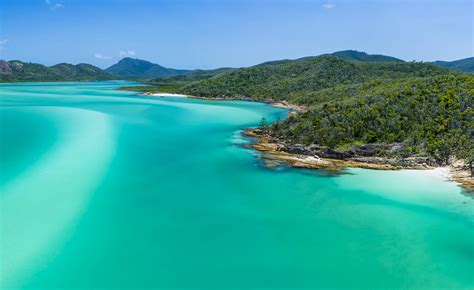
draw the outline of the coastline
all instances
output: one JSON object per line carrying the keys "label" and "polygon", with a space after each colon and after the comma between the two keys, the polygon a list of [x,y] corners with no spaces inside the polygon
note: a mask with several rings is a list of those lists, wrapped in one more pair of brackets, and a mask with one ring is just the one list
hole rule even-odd
{"label": "coastline", "polygon": [[[337,172],[339,172],[345,167],[360,168],[376,170],[401,170],[405,169],[424,170],[435,170],[438,174],[442,175],[448,180],[456,182],[471,193],[474,194],[474,178],[470,176],[470,172],[464,168],[463,164],[454,164],[450,166],[441,167],[432,165],[427,162],[410,159],[405,164],[401,164],[396,160],[378,157],[363,157],[363,156],[347,158],[348,157],[327,158],[306,154],[290,152],[284,150],[282,145],[274,141],[268,134],[262,133],[260,129],[248,128],[243,131],[244,136],[253,138],[257,141],[247,147],[249,147],[261,152],[260,156],[264,161],[264,166],[269,167],[275,167],[280,163],[284,163],[294,168],[321,169]],[[288,109],[290,114],[297,114],[305,112],[307,108],[303,106],[292,105],[285,100],[275,102],[271,101],[261,101],[245,97],[230,97],[226,96],[210,97],[201,97],[181,94],[150,92],[146,92],[138,95],[153,97],[182,97],[196,99],[220,101],[229,100],[233,100],[257,102],[262,102],[274,107]]]}
{"label": "coastline", "polygon": [[139,94],[140,96],[155,97],[178,97],[189,98],[189,96],[181,94],[163,93],[153,93],[148,92],[140,94]]}
{"label": "coastline", "polygon": [[451,167],[447,167],[449,177],[446,177],[450,180],[457,182],[462,186],[467,189],[473,194],[474,194],[474,177],[471,177],[471,176],[468,170],[464,170],[460,167],[450,166]]}
{"label": "coastline", "polygon": [[285,100],[273,102],[274,101],[264,101],[256,100],[251,98],[243,97],[230,97],[226,96],[214,97],[200,97],[191,95],[181,94],[168,93],[152,92],[146,92],[138,94],[141,96],[156,97],[183,97],[188,98],[205,100],[222,101],[228,100],[229,101],[233,100],[234,101],[239,101],[258,102],[265,103],[273,107],[287,109],[292,113],[300,113],[304,112],[308,109],[303,106],[294,105],[289,103]]}
{"label": "coastline", "polygon": [[242,134],[248,137],[254,138],[255,142],[247,147],[252,148],[261,152],[260,156],[264,160],[264,166],[271,168],[283,163],[292,167],[298,168],[315,169],[322,169],[336,172],[340,172],[345,167],[360,168],[376,170],[401,170],[405,169],[418,170],[433,170],[437,173],[443,176],[448,180],[456,182],[465,189],[474,195],[474,178],[470,177],[469,171],[464,168],[462,162],[444,167],[435,166],[425,163],[400,164],[389,159],[377,157],[365,158],[351,157],[353,158],[325,158],[314,155],[288,152],[284,150],[284,146],[273,140],[270,136],[259,129],[251,128],[245,130]]}

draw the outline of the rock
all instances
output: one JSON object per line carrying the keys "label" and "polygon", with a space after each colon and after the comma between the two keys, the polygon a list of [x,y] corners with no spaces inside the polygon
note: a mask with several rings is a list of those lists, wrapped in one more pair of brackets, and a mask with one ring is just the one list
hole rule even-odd
{"label": "rock", "polygon": [[8,75],[12,74],[12,70],[8,63],[6,61],[2,60],[0,60],[0,73],[2,74],[6,74]]}
{"label": "rock", "polygon": [[451,166],[454,168],[463,168],[467,167],[467,165],[464,160],[460,159],[459,160],[455,160],[452,164]]}
{"label": "rock", "polygon": [[288,145],[283,147],[283,150],[289,153],[296,154],[309,155],[313,155],[313,151],[310,150],[307,146],[300,144],[296,144],[292,145]]}
{"label": "rock", "polygon": [[354,152],[358,155],[363,156],[373,156],[378,150],[378,146],[374,144],[363,144],[365,145],[354,146],[352,147]]}
{"label": "rock", "polygon": [[274,168],[282,166],[281,162],[280,162],[276,160],[272,160],[264,159],[263,164],[264,167],[269,168]]}
{"label": "rock", "polygon": [[350,158],[350,160],[358,162],[370,163],[375,164],[388,164],[392,166],[398,167],[409,168],[425,168],[431,166],[435,166],[436,164],[435,160],[431,159],[427,157],[411,157],[399,159],[391,158],[363,156],[364,157],[356,157]]}
{"label": "rock", "polygon": [[433,159],[426,157],[407,157],[409,158],[405,158],[397,160],[397,165],[409,167],[426,166],[436,166],[436,161]]}
{"label": "rock", "polygon": [[319,156],[324,158],[337,159],[342,159],[349,158],[353,156],[352,152],[346,152],[338,151],[334,149],[329,148],[325,148],[320,152]]}
{"label": "rock", "polygon": [[389,151],[394,154],[403,152],[405,148],[403,144],[398,143],[389,145],[390,146]]}
{"label": "rock", "polygon": [[353,145],[352,147],[352,151],[353,151],[355,155],[362,156],[377,156],[384,155],[388,153],[390,154],[388,155],[395,155],[402,152],[404,148],[403,144],[397,143],[393,143],[395,144],[375,144]]}
{"label": "rock", "polygon": [[320,150],[327,148],[316,144],[310,144],[312,145],[308,145],[307,147],[310,151],[315,152],[322,151]]}
{"label": "rock", "polygon": [[373,157],[354,157],[349,159],[352,161],[361,162],[365,163],[382,164],[388,164],[395,165],[393,164],[392,164],[394,160],[390,160],[386,158],[379,157],[375,157],[371,156]]}
{"label": "rock", "polygon": [[19,62],[16,61],[12,63],[11,64],[12,69],[19,71],[20,70],[23,68],[23,64]]}

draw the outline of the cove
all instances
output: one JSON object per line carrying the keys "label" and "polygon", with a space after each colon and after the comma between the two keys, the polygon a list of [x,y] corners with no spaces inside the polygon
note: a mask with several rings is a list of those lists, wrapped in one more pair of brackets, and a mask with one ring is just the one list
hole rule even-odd
{"label": "cove", "polygon": [[240,135],[242,129],[258,125],[263,116],[271,122],[285,117],[287,112],[261,103],[233,101],[211,101],[172,97],[141,97],[114,88],[134,83],[112,81],[88,83],[32,83],[0,85],[0,286],[7,289],[174,288],[338,288],[473,289],[474,282],[474,200],[456,184],[431,171],[377,171],[347,168],[343,174],[279,167],[271,169],[263,167],[257,152],[241,147],[249,141]]}

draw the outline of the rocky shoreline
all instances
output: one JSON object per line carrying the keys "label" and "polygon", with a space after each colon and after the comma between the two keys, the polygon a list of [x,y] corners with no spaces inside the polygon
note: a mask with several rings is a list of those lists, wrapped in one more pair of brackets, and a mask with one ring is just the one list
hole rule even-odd
{"label": "rocky shoreline", "polygon": [[[262,152],[261,157],[265,160],[264,165],[268,167],[273,167],[277,165],[275,162],[282,162],[296,168],[319,169],[324,169],[337,172],[341,171],[343,167],[352,167],[369,169],[384,170],[418,169],[416,170],[434,169],[438,167],[435,160],[425,157],[390,158],[373,156],[375,153],[384,150],[397,150],[396,145],[386,145],[370,144],[354,146],[351,153],[338,151],[327,147],[312,145],[307,146],[299,144],[285,144],[272,137],[263,130],[257,128],[245,129],[243,134],[248,137],[252,137],[256,140],[250,147]],[[457,182],[470,191],[474,193],[474,179],[462,161],[459,161],[446,168],[447,178]]]}

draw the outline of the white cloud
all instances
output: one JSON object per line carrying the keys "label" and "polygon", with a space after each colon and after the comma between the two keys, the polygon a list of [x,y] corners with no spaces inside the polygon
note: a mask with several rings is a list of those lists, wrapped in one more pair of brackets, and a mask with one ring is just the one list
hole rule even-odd
{"label": "white cloud", "polygon": [[100,59],[111,59],[114,57],[104,55],[100,53],[95,53],[94,56],[95,58]]}
{"label": "white cloud", "polygon": [[335,6],[335,4],[330,3],[326,3],[322,5],[324,7],[322,8],[329,9],[333,9]]}
{"label": "white cloud", "polygon": [[120,51],[120,53],[119,53],[121,57],[127,57],[136,55],[136,52],[133,50],[128,50],[126,51]]}
{"label": "white cloud", "polygon": [[136,54],[137,53],[133,50],[121,50],[118,55],[112,55],[114,56],[109,55],[105,55],[101,53],[97,52],[98,53],[94,53],[94,57],[98,59],[104,60],[108,60],[113,59],[127,57],[135,56]]}
{"label": "white cloud", "polygon": [[6,47],[6,43],[7,44],[9,40],[5,38],[6,39],[1,39],[0,42],[0,50],[2,50]]}
{"label": "white cloud", "polygon": [[53,10],[60,8],[64,8],[64,5],[58,2],[53,2],[50,0],[45,0],[45,2],[50,9]]}

